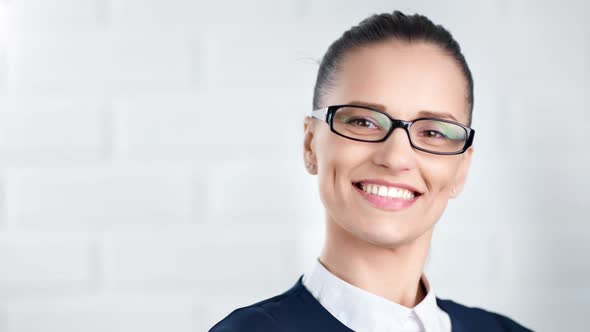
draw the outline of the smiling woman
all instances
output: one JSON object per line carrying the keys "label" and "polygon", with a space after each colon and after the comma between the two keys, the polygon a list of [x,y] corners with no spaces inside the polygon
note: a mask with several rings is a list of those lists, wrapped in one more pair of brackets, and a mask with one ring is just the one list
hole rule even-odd
{"label": "smiling woman", "polygon": [[313,269],[301,277],[291,289],[274,297],[234,311],[210,330],[215,332],[248,331],[530,331],[506,316],[436,297],[423,271],[434,227],[451,199],[461,192],[471,163],[475,130],[470,128],[473,105],[473,83],[470,71],[457,43],[448,31],[421,15],[407,16],[397,10],[391,14],[373,15],[349,30],[331,45],[321,63],[314,92],[314,109],[304,121],[304,158],[308,172],[318,177],[320,197],[325,208],[326,237],[323,248]]}

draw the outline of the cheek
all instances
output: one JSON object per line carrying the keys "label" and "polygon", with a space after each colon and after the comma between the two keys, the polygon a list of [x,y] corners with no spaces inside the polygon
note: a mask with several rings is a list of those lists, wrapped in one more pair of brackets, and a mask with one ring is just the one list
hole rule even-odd
{"label": "cheek", "polygon": [[370,150],[368,147],[334,135],[330,135],[333,137],[325,137],[322,146],[318,151],[317,159],[318,167],[318,179],[322,195],[331,196],[335,194],[345,194],[349,192],[349,187],[352,180],[351,175],[355,169],[367,162],[370,158]]}
{"label": "cheek", "polygon": [[332,176],[340,177],[351,170],[369,159],[370,151],[366,144],[355,142],[341,137],[331,133],[320,137],[317,158],[319,170],[322,174],[332,174]]}
{"label": "cheek", "polygon": [[422,163],[422,175],[427,186],[432,193],[435,194],[446,190],[453,185],[456,172],[458,168],[458,162],[454,160],[449,160],[440,159],[436,160],[424,160]]}

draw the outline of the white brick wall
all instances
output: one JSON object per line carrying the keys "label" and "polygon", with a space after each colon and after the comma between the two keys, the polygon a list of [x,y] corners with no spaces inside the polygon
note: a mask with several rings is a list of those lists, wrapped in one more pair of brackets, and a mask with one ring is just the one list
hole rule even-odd
{"label": "white brick wall", "polygon": [[102,110],[102,106],[97,100],[68,100],[64,98],[32,98],[23,96],[15,98],[5,97],[0,102],[0,152],[0,157],[4,165],[18,163],[24,161],[35,162],[67,160],[96,160],[102,158],[109,141],[106,130],[106,116]]}
{"label": "white brick wall", "polygon": [[8,59],[10,72],[8,85],[15,90],[36,93],[68,94],[117,95],[122,93],[188,87],[193,83],[192,76],[196,74],[193,69],[193,46],[190,42],[190,36],[180,36],[172,32],[158,31],[143,32],[126,30],[118,31],[108,27],[100,28],[60,31],[44,30],[24,31],[10,41]]}
{"label": "white brick wall", "polygon": [[148,165],[126,166],[97,165],[90,167],[58,167],[6,169],[4,185],[6,200],[6,223],[9,228],[31,227],[49,230],[61,229],[92,230],[130,225],[171,224],[188,223],[191,216],[191,195],[198,193],[198,189],[193,190],[190,171],[180,167],[152,167]]}
{"label": "white brick wall", "polygon": [[[292,138],[301,136],[303,115],[302,108],[308,106],[300,102],[290,103],[291,96],[287,93],[277,94],[276,90],[271,93],[251,91],[245,92],[237,89],[228,91],[234,96],[229,98],[221,92],[211,93],[188,93],[162,94],[136,97],[118,98],[113,102],[113,112],[119,123],[121,136],[115,143],[120,158],[188,160],[199,161],[202,165],[212,168],[213,164],[205,163],[208,159],[237,161],[253,159],[300,159],[299,142]],[[260,124],[260,119],[275,120],[281,125],[269,125],[263,130],[256,129]]]}
{"label": "white brick wall", "polygon": [[0,292],[7,295],[14,293],[25,293],[30,290],[54,287],[65,288],[74,286],[87,285],[91,277],[91,252],[90,242],[87,235],[79,234],[55,233],[51,234],[29,231],[0,232],[0,235],[0,287]]}
{"label": "white brick wall", "polygon": [[318,255],[323,235],[323,213],[314,178],[307,176],[302,166],[302,118],[310,109],[317,62],[332,40],[368,14],[397,9],[425,14],[452,30],[462,46],[475,77],[476,99],[473,124],[477,131],[475,160],[463,195],[451,203],[437,226],[427,271],[439,296],[503,312],[539,331],[580,330],[590,307],[590,289],[587,282],[590,230],[585,212],[590,183],[586,133],[590,130],[590,113],[587,109],[590,84],[590,25],[586,17],[590,7],[585,1],[398,1],[302,1],[78,0],[0,0],[0,332],[51,331],[203,331],[237,307],[266,298],[290,287]]}
{"label": "white brick wall", "polygon": [[40,331],[90,331],[94,332],[111,331],[162,331],[166,330],[184,332],[193,331],[197,317],[192,309],[194,302],[192,297],[176,293],[143,292],[137,293],[78,294],[59,297],[49,297],[33,301],[17,300],[2,306],[5,316],[4,328],[8,331],[25,331],[29,332]]}

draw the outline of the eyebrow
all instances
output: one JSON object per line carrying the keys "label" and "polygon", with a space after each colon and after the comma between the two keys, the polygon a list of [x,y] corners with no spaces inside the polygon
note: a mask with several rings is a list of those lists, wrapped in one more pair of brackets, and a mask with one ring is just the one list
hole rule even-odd
{"label": "eyebrow", "polygon": [[[429,117],[436,118],[445,119],[449,119],[454,121],[459,122],[452,114],[445,112],[441,112],[426,110],[420,110],[417,115],[417,118]],[[383,105],[374,103],[358,101],[350,101],[349,104],[369,107],[377,109],[386,112],[386,107]]]}
{"label": "eyebrow", "polygon": [[459,122],[454,116],[449,113],[443,112],[437,112],[425,110],[422,110],[418,112],[418,117],[430,117],[446,119],[450,119],[456,122]]}

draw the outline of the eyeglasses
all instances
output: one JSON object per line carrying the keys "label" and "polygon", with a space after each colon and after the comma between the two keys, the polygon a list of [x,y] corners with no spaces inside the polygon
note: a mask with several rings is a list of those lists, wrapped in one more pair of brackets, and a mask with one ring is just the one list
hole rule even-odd
{"label": "eyeglasses", "polygon": [[440,155],[454,155],[463,153],[472,145],[475,131],[457,122],[435,118],[421,118],[410,121],[398,120],[393,118],[385,112],[365,106],[351,105],[335,105],[312,111],[312,117],[324,121],[329,124],[331,131],[338,135],[352,140],[364,142],[383,142],[389,137],[395,128],[403,128],[407,133],[411,146],[417,150]]}

